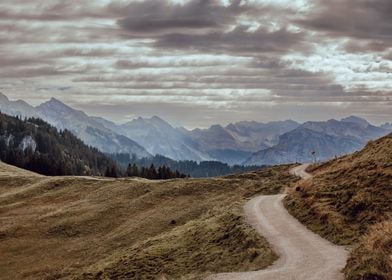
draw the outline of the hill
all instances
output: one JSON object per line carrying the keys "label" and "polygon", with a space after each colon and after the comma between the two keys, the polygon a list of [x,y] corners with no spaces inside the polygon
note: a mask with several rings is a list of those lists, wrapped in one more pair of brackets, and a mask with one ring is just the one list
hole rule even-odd
{"label": "hill", "polygon": [[313,230],[336,243],[355,245],[355,249],[351,252],[351,257],[345,270],[347,279],[391,279],[392,271],[391,245],[392,241],[392,184],[392,133],[380,139],[369,142],[363,150],[322,164],[312,166],[310,171],[314,174],[313,179],[304,182],[288,195],[286,199],[286,205],[290,212]]}
{"label": "hill", "polygon": [[181,179],[162,181],[152,181],[141,179],[105,179],[86,177],[41,177],[29,173],[15,180],[9,176],[8,167],[0,163],[0,252],[0,279],[7,279],[154,279],[165,276],[169,279],[200,279],[211,273],[224,271],[261,269],[272,263],[277,258],[266,242],[244,221],[241,204],[248,198],[261,193],[270,194],[279,192],[286,186],[298,180],[288,173],[289,166],[282,166],[239,175],[210,179]]}
{"label": "hill", "polygon": [[103,175],[107,167],[115,166],[115,162],[96,149],[86,145],[67,130],[59,131],[56,128],[41,120],[36,118],[31,118],[23,120],[0,113],[0,160],[8,163],[14,165],[46,175]]}

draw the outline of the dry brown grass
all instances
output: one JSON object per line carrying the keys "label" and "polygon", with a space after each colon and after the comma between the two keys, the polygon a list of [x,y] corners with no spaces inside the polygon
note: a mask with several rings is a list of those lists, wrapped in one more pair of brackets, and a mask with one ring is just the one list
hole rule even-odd
{"label": "dry brown grass", "polygon": [[[318,165],[311,167],[314,176],[312,180],[304,182],[298,187],[291,191],[285,201],[286,206],[292,214],[311,229],[337,244],[348,245],[356,244],[362,235],[368,232],[370,227],[375,224],[390,220],[392,215],[392,134],[378,140],[370,142],[362,151]],[[354,266],[354,260],[347,265]],[[346,271],[351,269],[347,266]]]}
{"label": "dry brown grass", "polygon": [[123,253],[122,257],[106,260],[102,263],[96,264],[88,270],[93,272],[81,274],[77,279],[155,279],[156,275],[164,276],[168,279],[200,279],[212,272],[257,270],[274,261],[276,257],[265,241],[244,222],[240,205],[234,205],[225,209],[215,210],[199,219],[194,220],[167,233],[145,240]]}
{"label": "dry brown grass", "polygon": [[244,221],[240,204],[248,198],[260,193],[276,193],[297,180],[288,173],[289,166],[281,166],[247,174],[222,178],[155,181],[140,179],[109,179],[85,177],[45,177],[17,170],[19,176],[11,176],[15,169],[0,163],[0,225],[0,278],[7,279],[110,278],[117,278],[150,279],[165,275],[167,279],[175,279],[181,276],[190,279],[197,279],[209,273],[233,270],[260,269],[270,264],[276,257],[265,242]]}
{"label": "dry brown grass", "polygon": [[366,235],[361,238],[359,243],[353,251],[352,251],[345,270],[346,279],[353,280],[372,279],[377,280],[392,279],[392,219],[378,224],[371,227]]}

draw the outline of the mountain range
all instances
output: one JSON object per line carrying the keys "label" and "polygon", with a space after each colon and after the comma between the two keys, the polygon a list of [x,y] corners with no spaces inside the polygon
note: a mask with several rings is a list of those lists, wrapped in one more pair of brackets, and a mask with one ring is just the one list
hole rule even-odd
{"label": "mountain range", "polygon": [[351,116],[338,121],[333,119],[323,122],[306,122],[295,129],[281,135],[277,144],[272,147],[265,149],[253,154],[245,163],[250,164],[261,165],[265,164],[272,165],[285,163],[321,161],[340,156],[359,150],[365,146],[368,141],[381,137],[387,134],[389,130],[379,127],[373,126],[365,120],[360,118]]}
{"label": "mountain range", "polygon": [[264,123],[253,121],[245,121],[234,123],[224,126],[217,124],[205,129],[198,129],[188,130],[182,127],[174,127],[159,117],[144,118],[140,117],[122,124],[118,124],[100,117],[89,116],[82,111],[73,108],[54,98],[35,107],[21,100],[11,101],[4,95],[0,93],[0,109],[3,113],[25,117],[38,117],[48,122],[59,129],[68,129],[87,144],[107,153],[125,153],[134,155],[139,158],[147,158],[157,154],[176,160],[190,160],[199,161],[214,160],[230,164],[263,165],[269,165],[293,162],[307,162],[315,159],[324,160],[352,152],[361,149],[368,141],[385,135],[392,130],[391,124],[387,123],[379,127],[372,125],[365,120],[354,116],[339,120],[330,120],[322,122],[306,122],[302,124],[289,120]]}
{"label": "mountain range", "polygon": [[108,153],[129,153],[134,154],[139,157],[147,157],[152,156],[143,147],[134,141],[123,135],[118,134],[104,126],[93,117],[88,116],[84,112],[74,109],[58,100],[53,98],[46,102],[34,107],[25,102],[20,100],[16,101],[11,101],[4,95],[0,93],[0,110],[8,115],[26,117],[37,117],[42,119],[61,130],[67,129],[87,144],[97,148],[103,152]]}

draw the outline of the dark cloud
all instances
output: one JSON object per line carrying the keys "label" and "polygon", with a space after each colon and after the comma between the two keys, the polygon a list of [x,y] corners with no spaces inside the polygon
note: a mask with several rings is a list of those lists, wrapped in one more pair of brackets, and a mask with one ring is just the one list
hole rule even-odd
{"label": "dark cloud", "polygon": [[137,34],[144,34],[173,32],[188,31],[198,31],[206,29],[220,29],[225,28],[228,24],[232,24],[236,22],[236,18],[241,14],[247,12],[252,8],[248,5],[240,5],[241,1],[239,0],[232,1],[230,5],[226,7],[222,5],[217,1],[213,0],[192,0],[183,4],[174,4],[168,1],[153,1],[133,2],[121,9],[121,13],[126,12],[126,16],[117,22],[122,28],[130,33]]}
{"label": "dark cloud", "polygon": [[[251,54],[267,52],[275,52],[284,53],[296,46],[303,51],[310,49],[301,44],[305,37],[305,32],[291,32],[285,25],[273,30],[266,26],[272,21],[263,22],[264,18],[276,13],[276,7],[258,4],[258,5],[239,0],[231,1],[230,5],[226,6],[215,0],[192,0],[183,4],[174,4],[168,1],[152,1],[134,2],[123,8],[128,13],[126,17],[118,21],[119,26],[128,33],[129,38],[143,36],[155,40],[155,48],[160,49],[177,49],[191,51],[200,51],[210,53],[230,53]],[[241,17],[251,19],[260,25],[256,30],[248,23],[241,21]]]}
{"label": "dark cloud", "polygon": [[[304,37],[304,33],[300,32],[296,33],[291,32],[284,28],[274,31],[269,31],[261,27],[254,31],[248,31],[248,26],[237,26],[234,30],[227,32],[216,32],[200,35],[174,34],[170,34],[159,37],[155,45],[159,48],[169,48],[187,50],[196,50],[211,53],[229,53],[258,55],[259,54],[268,52],[273,53],[285,53],[295,48],[300,46]],[[304,50],[308,48],[303,46]]]}
{"label": "dark cloud", "polygon": [[313,10],[307,18],[295,21],[307,29],[312,29],[318,31],[326,32],[331,37],[344,37],[356,40],[355,42],[350,41],[347,47],[349,51],[382,51],[392,47],[392,1],[388,0],[317,0]]}
{"label": "dark cloud", "polygon": [[[166,75],[149,73],[133,75],[128,75],[113,77],[109,75],[93,76],[81,78],[73,81],[84,83],[100,83],[99,87],[103,87],[115,90],[123,89],[127,89],[131,90],[130,95],[143,95],[147,96],[151,95],[180,96],[199,96],[214,101],[210,96],[216,96],[222,100],[228,100],[232,99],[236,96],[241,96],[241,102],[246,101],[253,93],[226,95],[219,94],[219,90],[233,91],[238,90],[243,91],[260,90],[260,92],[266,91],[270,91],[275,98],[291,98],[301,97],[310,99],[315,98],[320,98],[335,99],[341,95],[345,94],[343,87],[334,83],[332,76],[322,72],[315,73],[303,70],[295,69],[290,69],[288,64],[282,62],[273,64],[269,68],[259,67],[250,67],[246,64],[241,67],[236,67],[232,69],[226,69],[226,67],[217,67],[209,69],[187,70],[182,69],[177,73],[171,73]],[[262,99],[266,99],[265,94]]]}

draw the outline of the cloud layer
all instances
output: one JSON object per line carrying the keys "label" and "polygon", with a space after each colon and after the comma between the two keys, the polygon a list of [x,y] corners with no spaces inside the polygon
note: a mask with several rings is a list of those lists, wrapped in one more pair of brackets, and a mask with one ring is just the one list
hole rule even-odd
{"label": "cloud layer", "polygon": [[3,0],[0,5],[0,90],[12,98],[21,98],[37,104],[52,95],[92,114],[99,114],[117,121],[126,121],[135,116],[159,115],[175,123],[191,127],[248,119],[261,120],[292,118],[299,120],[332,118],[355,113],[376,122],[392,121],[392,35],[392,3],[387,0],[351,0],[281,1],[243,0],[135,1],[97,0],[79,4],[57,1]]}

